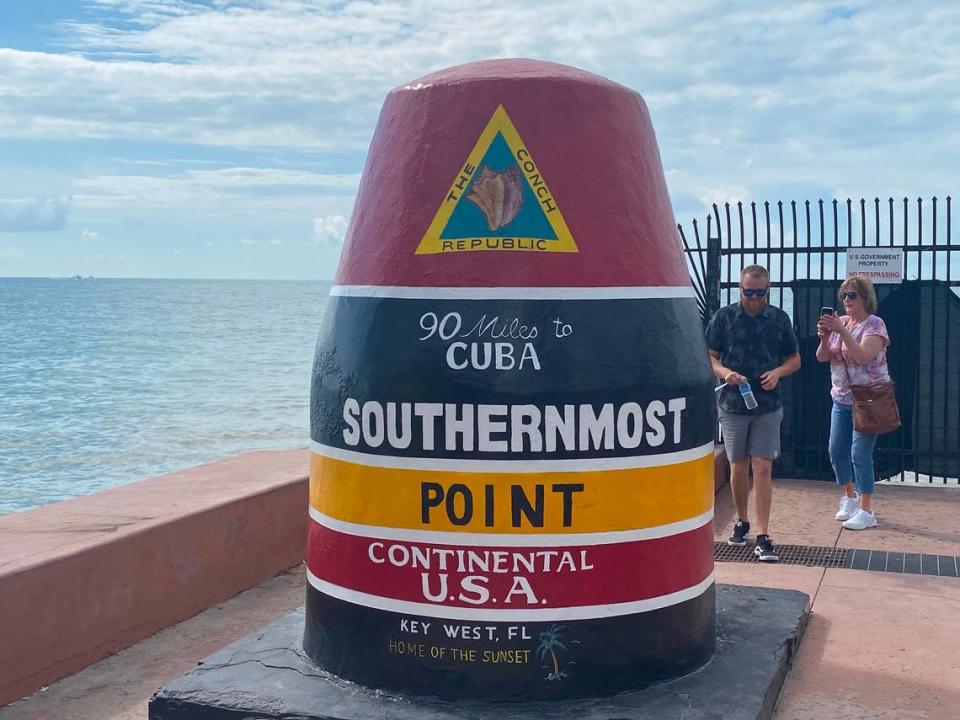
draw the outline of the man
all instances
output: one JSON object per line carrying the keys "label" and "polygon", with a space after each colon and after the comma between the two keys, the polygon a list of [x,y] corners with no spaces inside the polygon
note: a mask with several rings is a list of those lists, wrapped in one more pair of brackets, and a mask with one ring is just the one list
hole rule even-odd
{"label": "man", "polygon": [[[768,532],[772,495],[772,462],[778,457],[780,448],[780,427],[783,411],[779,390],[779,381],[795,372],[802,366],[797,342],[790,318],[784,311],[768,303],[770,282],[767,268],[751,264],[740,272],[740,301],[718,310],[709,324],[706,334],[713,372],[725,384],[718,395],[718,410],[724,445],[731,469],[730,484],[738,518],[727,544],[743,546],[750,527],[748,516],[748,466],[752,466],[757,528],[755,553],[760,561],[777,562],[779,558]],[[748,382],[758,405],[749,410],[739,388]]]}

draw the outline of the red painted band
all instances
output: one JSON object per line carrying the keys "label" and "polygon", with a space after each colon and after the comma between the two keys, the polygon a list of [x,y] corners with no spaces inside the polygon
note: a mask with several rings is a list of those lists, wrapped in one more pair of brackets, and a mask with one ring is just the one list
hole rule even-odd
{"label": "red painted band", "polygon": [[[692,587],[705,579],[713,570],[713,522],[687,532],[663,538],[593,546],[497,547],[446,545],[368,538],[340,533],[311,520],[309,534],[308,567],[315,577],[340,587],[396,600],[433,603],[454,607],[518,609],[592,606],[630,602],[663,596]],[[440,590],[445,581],[447,590],[441,597]]]}
{"label": "red painted band", "polygon": [[[367,159],[335,282],[340,285],[376,285],[435,287],[533,287],[690,286],[649,112],[640,94],[609,80],[568,66],[527,60],[495,60],[444,70],[393,90],[385,101]],[[578,252],[454,252],[432,255],[414,254],[492,115],[502,105],[536,164],[575,242]]]}

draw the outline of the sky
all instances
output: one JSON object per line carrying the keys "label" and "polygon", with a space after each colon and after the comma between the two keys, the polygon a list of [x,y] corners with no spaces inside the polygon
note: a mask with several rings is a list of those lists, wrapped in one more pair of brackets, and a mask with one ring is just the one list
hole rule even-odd
{"label": "sky", "polygon": [[526,57],[565,63],[608,77],[641,93],[650,110],[677,219],[703,218],[713,202],[947,196],[960,163],[960,5],[878,0],[849,3],[577,0],[353,2],[318,0],[0,0],[0,276],[51,276],[332,279],[379,108],[390,89],[442,68],[487,58]]}

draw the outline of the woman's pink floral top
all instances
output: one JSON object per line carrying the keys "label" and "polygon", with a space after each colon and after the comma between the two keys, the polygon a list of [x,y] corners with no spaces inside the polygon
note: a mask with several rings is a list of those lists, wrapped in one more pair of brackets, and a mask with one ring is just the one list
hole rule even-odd
{"label": "woman's pink floral top", "polygon": [[876,315],[869,315],[861,324],[854,323],[850,317],[845,315],[840,318],[844,325],[850,330],[857,342],[869,335],[877,335],[884,339],[884,347],[870,362],[864,365],[856,364],[848,354],[848,349],[838,333],[832,333],[829,340],[831,379],[832,383],[831,396],[838,403],[851,406],[853,402],[849,384],[864,385],[890,380],[887,363],[886,351],[890,341],[884,321]]}

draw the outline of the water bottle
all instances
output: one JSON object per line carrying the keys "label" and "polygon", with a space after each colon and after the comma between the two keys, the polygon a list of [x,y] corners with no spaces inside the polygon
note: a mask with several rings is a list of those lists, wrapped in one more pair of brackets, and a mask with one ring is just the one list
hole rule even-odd
{"label": "water bottle", "polygon": [[751,410],[756,408],[758,404],[751,387],[749,383],[744,383],[739,386],[739,390],[744,401],[746,407]]}

